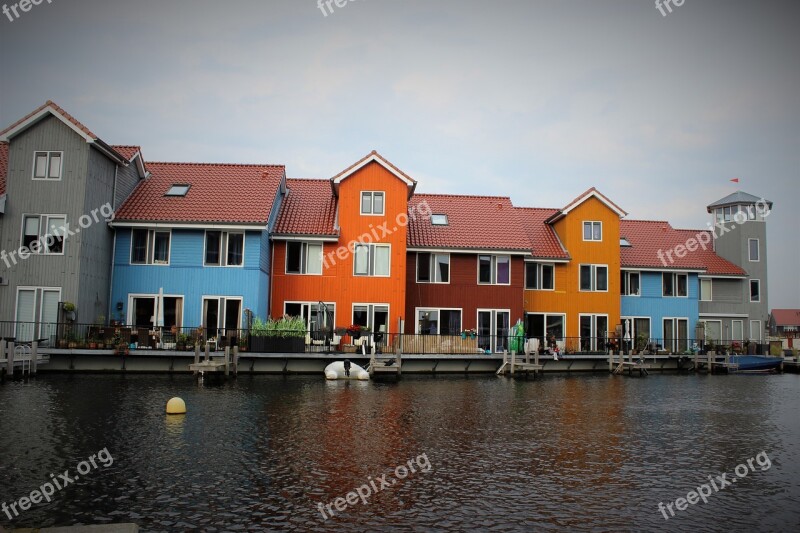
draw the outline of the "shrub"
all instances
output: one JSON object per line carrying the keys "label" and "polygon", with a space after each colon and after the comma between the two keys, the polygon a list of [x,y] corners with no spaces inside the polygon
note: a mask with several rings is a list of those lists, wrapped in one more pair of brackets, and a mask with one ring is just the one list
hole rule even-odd
{"label": "shrub", "polygon": [[251,327],[251,335],[259,337],[304,337],[306,333],[306,326],[304,320],[300,317],[294,317],[284,316],[282,319],[275,320],[271,318],[265,321],[258,317],[255,318]]}

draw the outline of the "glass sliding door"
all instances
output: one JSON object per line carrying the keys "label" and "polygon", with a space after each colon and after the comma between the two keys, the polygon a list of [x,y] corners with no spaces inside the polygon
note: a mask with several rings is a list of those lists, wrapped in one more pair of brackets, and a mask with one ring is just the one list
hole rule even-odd
{"label": "glass sliding door", "polygon": [[508,349],[508,338],[510,326],[510,312],[507,310],[478,310],[478,345],[482,350],[494,353],[499,353]]}

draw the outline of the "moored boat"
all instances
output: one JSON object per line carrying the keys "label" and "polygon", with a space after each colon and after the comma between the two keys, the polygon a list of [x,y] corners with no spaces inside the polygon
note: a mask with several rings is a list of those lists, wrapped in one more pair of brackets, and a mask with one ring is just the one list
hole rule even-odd
{"label": "moored boat", "polygon": [[784,358],[758,355],[735,355],[730,358],[732,362],[738,364],[738,371],[761,372],[771,371],[779,368]]}

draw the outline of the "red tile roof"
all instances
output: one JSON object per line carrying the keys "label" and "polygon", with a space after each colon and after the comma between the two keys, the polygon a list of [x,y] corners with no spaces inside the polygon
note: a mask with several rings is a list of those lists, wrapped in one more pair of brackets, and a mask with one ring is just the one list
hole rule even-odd
{"label": "red tile roof", "polygon": [[0,196],[5,195],[6,185],[6,177],[8,170],[8,143],[0,142]]}
{"label": "red tile roof", "polygon": [[127,161],[131,161],[131,159],[137,152],[141,152],[141,146],[125,145],[112,145],[111,147],[118,153],[124,157]]}
{"label": "red tile roof", "polygon": [[43,110],[49,107],[57,112],[92,139],[98,139],[99,137],[62,108],[53,102],[49,100],[47,102],[22,118],[1,131],[0,132],[0,136],[2,136],[17,126],[23,123]]}
{"label": "red tile roof", "polygon": [[773,309],[771,314],[776,326],[800,326],[800,309]]}
{"label": "red tile roof", "polygon": [[[620,237],[626,239],[632,246],[621,246],[621,267],[626,268],[647,268],[704,270],[706,274],[742,276],[747,275],[744,270],[719,256],[713,250],[713,235],[705,230],[677,230],[665,221],[621,220]],[[706,249],[699,245],[696,251],[687,251],[683,257],[678,257],[674,249],[679,245],[685,246],[690,239],[698,240],[701,234],[707,234],[701,239],[707,241]]]}
{"label": "red tile roof", "polygon": [[[517,214],[508,197],[425,194],[417,194],[409,201],[409,214],[417,213],[415,217],[409,216],[407,244],[409,247],[490,250],[528,251],[529,245],[528,236],[520,224]],[[418,214],[430,212],[434,214],[446,214],[448,218],[448,226],[433,226],[429,217]]]}
{"label": "red tile roof", "polygon": [[335,226],[336,209],[337,204],[332,192],[330,180],[310,179],[287,179],[287,187],[289,191],[282,204],[275,227],[274,233],[278,235],[298,235],[339,236]]}
{"label": "red tile roof", "polygon": [[546,221],[561,210],[550,208],[515,208],[521,223],[529,239],[531,253],[534,258],[559,259],[569,259],[569,255],[564,249],[553,227]]}
{"label": "red tile roof", "polygon": [[609,199],[593,186],[591,188],[582,193],[563,208],[557,211],[551,218],[550,223],[564,216],[572,210],[590,197],[594,197],[606,205],[611,209],[616,211],[621,216],[628,215],[625,211]]}
{"label": "red tile roof", "polygon": [[[266,224],[285,170],[284,166],[270,165],[210,164],[192,163],[151,163],[147,165],[151,175],[146,179],[142,180],[130,196],[120,207],[115,216],[115,221],[122,222],[126,221],[196,223]],[[164,196],[173,184],[187,184],[192,185],[185,197]]]}

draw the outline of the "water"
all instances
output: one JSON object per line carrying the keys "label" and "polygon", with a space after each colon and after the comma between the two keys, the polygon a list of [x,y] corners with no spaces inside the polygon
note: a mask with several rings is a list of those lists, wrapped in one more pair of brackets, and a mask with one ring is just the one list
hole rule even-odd
{"label": "water", "polygon": [[[796,531],[800,529],[798,376],[700,376],[652,375],[646,378],[572,375],[525,381],[491,377],[404,377],[400,383],[325,382],[321,377],[244,377],[224,383],[197,384],[188,376],[48,376],[0,385],[0,502],[13,502],[67,469],[74,476],[78,463],[106,448],[114,461],[107,468],[96,458],[97,467],[55,495],[52,502],[35,505],[12,521],[0,513],[0,524],[36,527],[82,523],[137,522],[144,531],[393,530],[588,531]],[[764,451],[772,466],[763,471],[757,462],[746,477],[666,520],[656,506],[672,502],[722,471],[735,478],[734,467]],[[414,473],[370,497],[367,505],[358,502],[325,522],[318,508],[385,474],[392,481],[396,467],[416,458]],[[175,395],[185,398],[189,412],[185,417],[168,417],[163,413],[166,400]]]}

